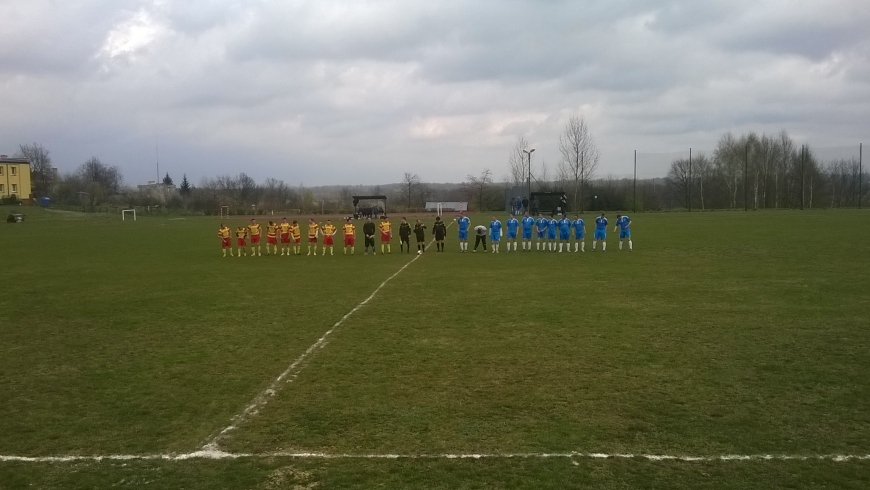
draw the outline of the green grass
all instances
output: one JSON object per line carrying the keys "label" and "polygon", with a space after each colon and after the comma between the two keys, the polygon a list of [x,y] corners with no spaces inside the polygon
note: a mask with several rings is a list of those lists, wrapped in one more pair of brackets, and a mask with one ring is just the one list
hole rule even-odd
{"label": "green grass", "polygon": [[[448,453],[590,452],[711,456],[726,454],[870,454],[870,259],[870,213],[847,211],[635,214],[635,253],[619,252],[612,233],[607,253],[459,254],[452,229],[446,254],[429,252],[388,283],[372,301],[348,319],[259,412],[220,443],[224,450],[245,453],[292,452],[433,454]],[[411,258],[397,253],[385,256],[221,258],[215,235],[218,220],[149,218],[123,223],[117,218],[27,209],[26,223],[3,226],[0,309],[0,454],[28,455],[181,453],[197,449],[222,428],[327,330]],[[790,461],[692,462],[582,459],[398,460],[255,458],[230,461],[164,461],[49,463],[0,463],[0,487],[84,488],[152,485],[183,488],[267,488],[296,485],[323,488],[662,488],[866,488],[870,482],[870,461]]]}

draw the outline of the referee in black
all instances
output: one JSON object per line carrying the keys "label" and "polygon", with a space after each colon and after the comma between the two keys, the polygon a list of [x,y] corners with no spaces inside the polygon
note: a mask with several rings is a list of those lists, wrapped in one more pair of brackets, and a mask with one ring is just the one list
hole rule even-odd
{"label": "referee in black", "polygon": [[363,226],[364,239],[365,251],[364,255],[367,255],[369,247],[370,245],[374,256],[376,254],[375,243],[375,225],[372,221],[371,217],[368,217],[365,224]]}
{"label": "referee in black", "polygon": [[411,227],[404,216],[400,225],[399,224],[400,247],[400,252],[403,251],[403,245],[405,248],[404,252],[409,253],[410,251],[410,243]]}
{"label": "referee in black", "polygon": [[444,222],[442,221],[440,216],[438,216],[433,226],[433,232],[436,245],[436,251],[443,252],[445,246],[444,242],[447,232],[447,228]]}

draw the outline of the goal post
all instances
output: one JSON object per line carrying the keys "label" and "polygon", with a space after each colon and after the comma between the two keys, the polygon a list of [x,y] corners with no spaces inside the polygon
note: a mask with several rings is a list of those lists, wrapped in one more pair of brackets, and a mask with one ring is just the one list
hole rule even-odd
{"label": "goal post", "polygon": [[221,206],[220,209],[220,217],[223,218],[228,218],[229,216],[229,206]]}
{"label": "goal post", "polygon": [[436,216],[440,216],[439,217],[443,216],[443,204],[439,202],[437,205],[436,212]]}
{"label": "goal post", "polygon": [[132,213],[132,217],[133,221],[136,221],[136,210],[134,209],[125,209],[123,210],[122,211],[122,221],[125,221],[127,213]]}

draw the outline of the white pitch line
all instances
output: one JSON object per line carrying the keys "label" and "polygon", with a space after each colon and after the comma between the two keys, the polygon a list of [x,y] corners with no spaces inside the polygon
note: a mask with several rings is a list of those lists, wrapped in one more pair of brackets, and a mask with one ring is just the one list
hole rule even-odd
{"label": "white pitch line", "polygon": [[[256,415],[278,391],[282,382],[292,373],[299,370],[303,361],[317,349],[325,345],[327,337],[331,334],[352,315],[373,299],[384,286],[423,255],[416,255],[392,275],[385,280],[366,298],[341,318],[314,343],[295,360],[264,390],[256,396],[253,400],[241,413],[234,416],[231,420],[231,424],[222,430],[202,447],[202,451],[211,452],[218,452],[218,441],[234,430],[242,423],[252,416]],[[429,244],[434,242],[434,238]]]}
{"label": "white pitch line", "polygon": [[123,454],[107,455],[27,456],[0,455],[0,462],[51,463],[153,460],[173,461],[282,458],[295,459],[348,459],[397,460],[401,459],[416,460],[426,460],[443,459],[447,460],[514,459],[638,459],[656,462],[670,461],[685,462],[731,462],[754,461],[827,461],[840,463],[852,461],[870,461],[870,454],[862,455],[831,454],[821,455],[758,454],[746,455],[731,454],[707,456],[653,454],[566,452],[542,453],[445,453],[437,454],[341,453],[298,452],[232,453],[216,450],[201,450],[189,453],[175,454],[149,454],[137,455]]}

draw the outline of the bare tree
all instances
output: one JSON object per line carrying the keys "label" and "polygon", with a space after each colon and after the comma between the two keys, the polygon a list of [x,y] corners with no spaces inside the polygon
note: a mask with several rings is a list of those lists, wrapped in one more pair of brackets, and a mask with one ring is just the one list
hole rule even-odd
{"label": "bare tree", "polygon": [[713,170],[713,166],[711,161],[705,154],[700,154],[692,159],[691,175],[694,186],[698,189],[700,198],[701,210],[705,209],[705,186],[710,180]]}
{"label": "bare tree", "polygon": [[509,174],[510,182],[515,186],[520,186],[526,181],[527,167],[526,153],[523,151],[529,149],[529,144],[527,139],[523,136],[518,136],[513,147],[511,148],[508,159],[509,169]]}
{"label": "bare tree", "polygon": [[690,196],[691,183],[690,178],[690,161],[686,158],[674,160],[671,164],[667,178],[668,185],[677,199],[683,203],[684,207],[688,208],[690,204],[689,200]]}
{"label": "bare tree", "polygon": [[48,193],[54,183],[55,173],[52,164],[50,153],[45,147],[38,143],[34,143],[29,145],[23,144],[19,146],[18,156],[29,160],[32,178],[37,196],[43,196]]}
{"label": "bare tree", "polygon": [[737,204],[737,197],[740,183],[743,173],[744,167],[745,143],[737,140],[732,133],[728,132],[720,139],[714,152],[713,161],[714,169],[718,176],[728,195],[729,208],[735,208]]}
{"label": "bare tree", "polygon": [[410,210],[411,206],[412,197],[415,191],[421,184],[419,175],[409,172],[405,172],[403,178],[402,184],[404,193],[407,198],[407,206]]}
{"label": "bare tree", "polygon": [[492,171],[487,168],[482,171],[480,175],[477,176],[469,174],[467,177],[466,187],[468,191],[470,201],[477,201],[478,207],[478,211],[486,210],[491,199],[491,187],[493,180]]}
{"label": "bare tree", "polygon": [[568,188],[568,192],[574,209],[584,210],[585,202],[584,192],[587,183],[592,177],[599,162],[600,155],[594,140],[583,118],[576,115],[572,115],[560,136],[559,147],[561,158],[558,168],[559,179],[563,181]]}

